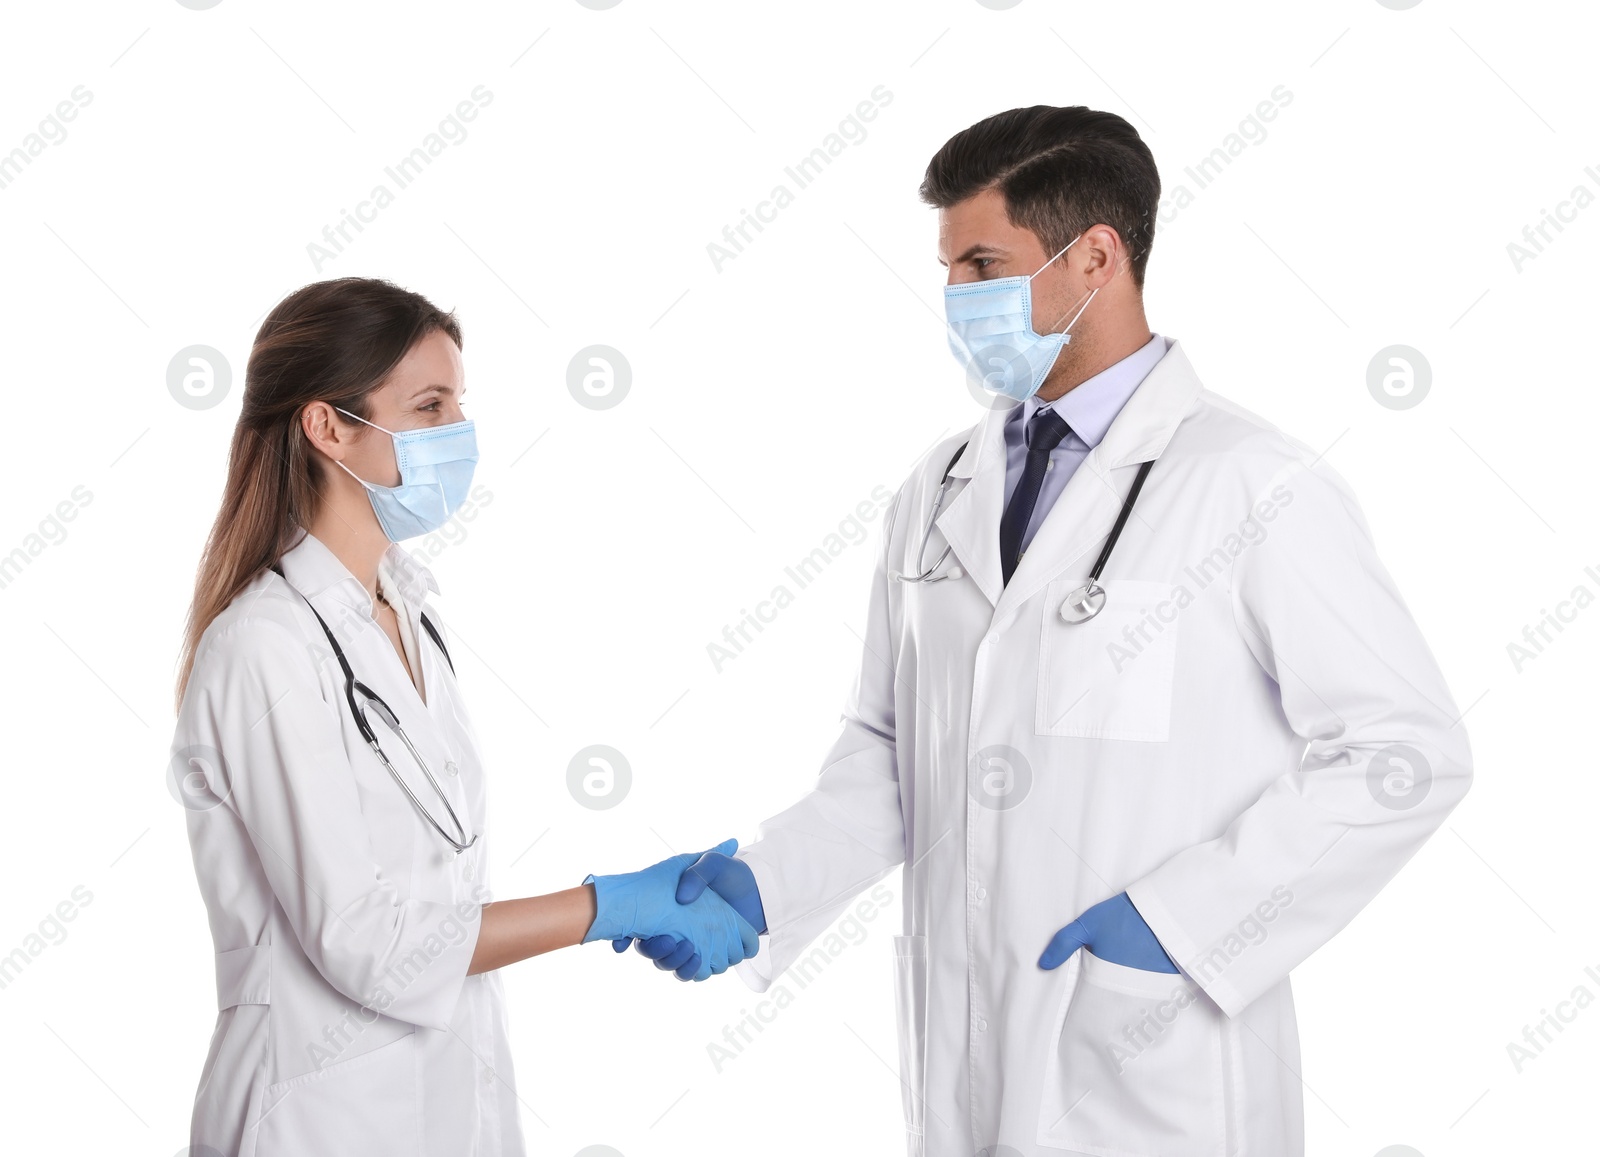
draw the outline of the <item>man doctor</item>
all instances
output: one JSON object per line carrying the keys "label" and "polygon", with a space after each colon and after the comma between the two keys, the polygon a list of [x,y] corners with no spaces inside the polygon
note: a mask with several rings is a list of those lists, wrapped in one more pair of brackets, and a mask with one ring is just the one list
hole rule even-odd
{"label": "man doctor", "polygon": [[[730,857],[710,852],[682,876],[680,901],[711,886],[763,931],[760,952],[738,969],[758,992],[789,968],[861,891],[901,866],[905,933],[895,939],[901,1070],[910,1154],[931,1157],[1070,1153],[1117,1157],[1304,1153],[1298,1043],[1288,975],[1374,897],[1462,799],[1471,779],[1469,747],[1448,687],[1387,571],[1351,490],[1320,454],[1203,386],[1178,342],[1149,330],[1141,303],[1160,185],[1151,152],[1123,118],[1085,108],[1036,106],[997,114],[952,137],[929,163],[920,195],[938,209],[951,348],[997,401],[980,424],[933,447],[904,481],[888,511],[871,588],[866,640],[839,736],[811,793],[760,826],[759,839]],[[693,945],[661,937],[638,946],[663,967],[693,971]],[[1107,557],[1101,557],[1134,488],[1138,491]]]}

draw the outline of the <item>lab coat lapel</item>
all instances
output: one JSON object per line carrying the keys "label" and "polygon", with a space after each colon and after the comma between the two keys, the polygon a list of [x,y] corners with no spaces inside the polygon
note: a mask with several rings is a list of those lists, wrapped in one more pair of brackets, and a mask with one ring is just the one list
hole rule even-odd
{"label": "lab coat lapel", "polygon": [[[998,538],[1006,479],[1005,422],[1013,407],[991,408],[950,473],[954,490],[960,478],[969,479],[947,502],[936,521],[936,526],[983,594],[995,605],[1000,597],[1003,585]],[[930,545],[930,557],[935,553]]]}
{"label": "lab coat lapel", "polygon": [[[1101,441],[1076,469],[1039,528],[996,604],[996,618],[1022,603],[1072,566],[1086,577],[1119,512],[1140,464],[1159,456],[1184,416],[1191,410],[1202,387],[1179,344],[1175,342],[1126,402]],[[1140,507],[1137,502],[1124,533],[1138,520]],[[1116,564],[1116,549],[1107,565],[1107,578]],[[998,556],[997,522],[995,552]]]}
{"label": "lab coat lapel", "polygon": [[[449,758],[449,747],[436,711],[446,711],[443,656],[421,626],[420,615],[428,592],[439,593],[432,571],[396,544],[391,544],[380,564],[404,600],[419,660],[423,664],[425,699],[421,696],[373,615],[372,601],[365,588],[322,541],[305,530],[280,561],[287,579],[321,616],[351,664],[357,678],[377,692],[401,720],[403,728],[435,770]],[[390,759],[425,800],[433,799],[431,790],[409,764],[409,756],[380,721],[375,727]],[[313,660],[336,661],[321,628],[313,620],[307,628]],[[461,789],[440,780],[458,814],[466,802]],[[293,601],[304,607],[297,594]]]}

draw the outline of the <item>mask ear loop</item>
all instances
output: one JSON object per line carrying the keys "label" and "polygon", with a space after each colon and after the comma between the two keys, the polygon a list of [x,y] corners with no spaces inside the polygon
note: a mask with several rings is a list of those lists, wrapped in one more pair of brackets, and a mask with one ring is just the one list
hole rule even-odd
{"label": "mask ear loop", "polygon": [[[395,437],[394,433],[378,425],[360,417],[341,407],[332,407],[338,411],[356,420],[378,429]],[[367,482],[356,475],[340,461],[334,460],[336,464],[366,489],[371,490],[377,489],[377,485]]]}
{"label": "mask ear loop", "polygon": [[1081,233],[1076,237],[1053,256],[1032,275],[1028,276],[1030,281],[1040,273],[1075,244],[1077,240],[1081,239]]}
{"label": "mask ear loop", "polygon": [[[1056,255],[1051,258],[1032,275],[1029,278],[1029,282],[1040,273],[1075,244],[1084,235],[1081,233],[1059,251]],[[1098,286],[1090,292],[1086,300],[1084,300],[1083,305],[1078,312],[1068,324],[1066,330],[1060,332],[1070,333],[1071,327],[1076,322],[1077,318],[1083,311],[1098,291]],[[1053,322],[1048,333],[1055,333]],[[1065,312],[1060,316],[1065,317]],[[1059,323],[1060,317],[1057,320]]]}
{"label": "mask ear loop", "polygon": [[391,435],[391,437],[396,436],[394,432],[387,429],[358,416],[340,407],[333,407],[338,411],[348,416]]}
{"label": "mask ear loop", "polygon": [[367,482],[356,475],[346,466],[341,461],[335,460],[336,464],[360,484],[364,488],[370,490],[376,489],[376,485]]}
{"label": "mask ear loop", "polygon": [[[1059,332],[1070,333],[1072,326],[1093,298],[1098,291],[1098,287],[1094,287],[1087,296],[1079,310],[1068,323],[1066,329]],[[1052,326],[1050,332],[1052,334],[1056,332]],[[1061,316],[1065,317],[1065,311]],[[1060,319],[1058,316],[1058,322]]]}

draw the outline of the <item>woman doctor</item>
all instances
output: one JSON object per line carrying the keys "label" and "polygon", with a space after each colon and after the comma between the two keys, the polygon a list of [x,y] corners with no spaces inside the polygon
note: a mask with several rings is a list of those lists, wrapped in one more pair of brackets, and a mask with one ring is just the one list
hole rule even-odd
{"label": "woman doctor", "polygon": [[431,572],[396,542],[441,528],[466,499],[477,454],[473,422],[462,415],[461,329],[453,315],[386,281],[346,278],[306,285],[270,311],[251,351],[222,503],[200,564],[183,647],[172,767],[214,942],[218,1016],[193,1107],[191,1153],[236,1155],[521,1154],[523,1149],[498,967],[570,944],[672,933],[703,948],[700,980],[756,954],[756,931],[710,891],[689,905],[675,901],[679,874],[698,854],[679,855],[638,873],[596,877],[554,894],[494,902],[487,881],[485,769],[447,647]]}

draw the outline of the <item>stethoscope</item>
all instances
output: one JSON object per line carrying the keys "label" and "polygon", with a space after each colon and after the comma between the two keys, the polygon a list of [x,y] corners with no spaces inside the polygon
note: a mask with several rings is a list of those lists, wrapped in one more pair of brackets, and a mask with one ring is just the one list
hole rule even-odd
{"label": "stethoscope", "polygon": [[[950,483],[951,471],[967,447],[967,443],[963,443],[951,458],[944,471],[925,528],[917,554],[917,565],[921,566],[925,556],[926,547],[932,533],[948,487]],[[924,584],[962,577],[963,571],[958,565],[943,574],[935,573],[952,551],[951,545],[947,543],[946,548],[932,566],[915,575],[895,572],[893,576],[897,581]]]}
{"label": "stethoscope", "polygon": [[[355,677],[340,645],[316,608],[301,593],[327,637],[345,677],[345,692],[352,715],[364,739],[391,776],[427,820],[458,854],[473,845],[478,837],[477,832],[463,842],[466,832],[449,801],[418,750],[403,730],[396,715],[380,696]],[[359,691],[366,703],[402,741],[442,802],[458,834],[454,838],[442,827],[393,766],[382,749],[363,709],[355,700]],[[443,653],[454,675],[453,664],[441,636],[424,612],[421,617],[424,628]],[[288,583],[280,564],[274,562],[270,568]]]}
{"label": "stethoscope", "polygon": [[[1153,459],[1142,463],[1124,500],[1120,512],[1087,580],[1068,594],[1059,611],[1061,618],[1070,624],[1086,622],[1100,613],[1106,603],[1106,592],[1098,580],[1123,529],[1146,477],[1154,463]],[[925,528],[917,554],[917,565],[922,567],[926,549],[951,479],[951,471],[968,445],[964,442],[945,467]],[[958,565],[941,574],[935,573],[951,553],[952,547],[947,543],[944,551],[933,565],[914,575],[896,572],[893,577],[902,582],[929,583],[960,577],[963,572]]]}

